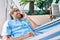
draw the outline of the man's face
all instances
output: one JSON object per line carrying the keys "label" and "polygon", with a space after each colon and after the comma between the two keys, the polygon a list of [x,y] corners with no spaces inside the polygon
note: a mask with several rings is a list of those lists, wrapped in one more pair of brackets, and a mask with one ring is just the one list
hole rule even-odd
{"label": "man's face", "polygon": [[13,18],[21,18],[20,14],[22,13],[19,11],[17,11],[12,14]]}

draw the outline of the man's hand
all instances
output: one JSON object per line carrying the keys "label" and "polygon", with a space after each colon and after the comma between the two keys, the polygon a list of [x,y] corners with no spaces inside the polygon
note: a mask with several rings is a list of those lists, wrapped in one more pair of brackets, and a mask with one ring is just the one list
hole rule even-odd
{"label": "man's hand", "polygon": [[12,38],[9,36],[4,36],[3,35],[2,40],[24,40],[20,37],[14,38]]}
{"label": "man's hand", "polygon": [[20,38],[25,39],[31,36],[32,36],[34,35],[30,32],[31,33],[28,33]]}
{"label": "man's hand", "polygon": [[33,35],[31,32],[25,35],[29,37]]}
{"label": "man's hand", "polygon": [[27,19],[28,21],[28,17],[29,18],[27,14],[22,14],[24,15],[24,19]]}

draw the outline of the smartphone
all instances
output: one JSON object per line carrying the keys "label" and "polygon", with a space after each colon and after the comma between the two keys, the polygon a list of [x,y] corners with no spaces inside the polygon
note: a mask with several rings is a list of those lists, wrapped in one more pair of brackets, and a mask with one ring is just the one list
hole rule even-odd
{"label": "smartphone", "polygon": [[19,14],[21,15],[21,18],[23,18],[23,14]]}

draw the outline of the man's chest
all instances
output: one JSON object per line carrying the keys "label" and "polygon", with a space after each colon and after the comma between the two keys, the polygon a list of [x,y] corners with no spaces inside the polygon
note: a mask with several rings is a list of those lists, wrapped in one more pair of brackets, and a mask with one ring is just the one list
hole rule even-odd
{"label": "man's chest", "polygon": [[11,27],[13,29],[18,29],[16,28],[21,29],[27,29],[29,25],[25,22],[24,21],[20,22],[19,21],[15,22],[12,22]]}

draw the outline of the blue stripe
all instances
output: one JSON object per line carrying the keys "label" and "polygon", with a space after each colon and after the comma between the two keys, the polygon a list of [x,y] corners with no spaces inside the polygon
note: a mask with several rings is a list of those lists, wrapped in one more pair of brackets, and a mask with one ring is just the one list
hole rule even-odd
{"label": "blue stripe", "polygon": [[60,35],[60,31],[59,31],[55,33],[47,36],[39,40],[47,40],[55,37]]}
{"label": "blue stripe", "polygon": [[23,25],[18,23],[18,24],[15,25],[15,22],[12,26],[12,29],[19,27],[19,26],[23,26]]}
{"label": "blue stripe", "polygon": [[49,26],[48,26],[44,28],[39,28],[35,31],[38,31],[39,29],[39,31],[48,29],[49,28],[53,27],[59,24],[60,24],[60,22],[57,23]]}
{"label": "blue stripe", "polygon": [[21,32],[17,31],[13,33],[12,31],[12,34],[19,34],[20,33],[21,35]]}
{"label": "blue stripe", "polygon": [[17,26],[19,27],[17,28],[12,29],[13,32],[16,31],[23,29],[29,28],[27,26],[25,27],[21,26]]}
{"label": "blue stripe", "polygon": [[10,36],[14,38],[18,36],[19,37],[23,35],[23,34],[20,33],[22,32],[18,32],[13,34]]}
{"label": "blue stripe", "polygon": [[35,35],[37,35],[45,33],[44,29],[45,30],[50,29],[50,28],[55,27],[55,26],[60,24],[60,22],[57,23],[47,27],[38,29],[34,31]]}

